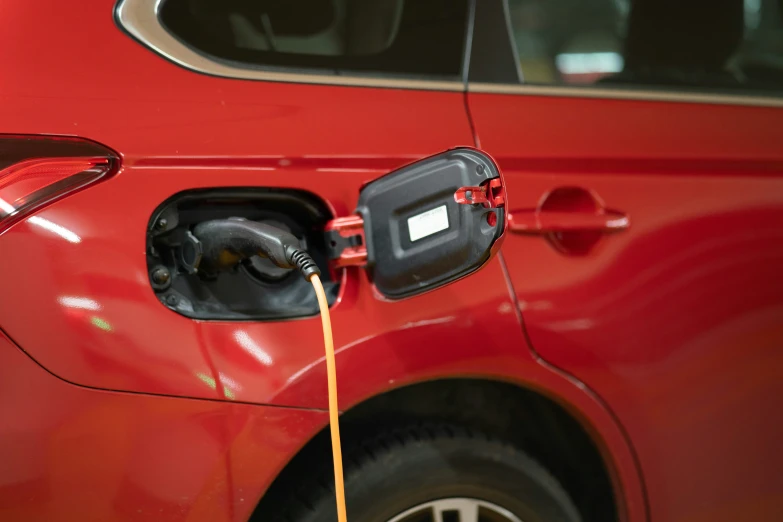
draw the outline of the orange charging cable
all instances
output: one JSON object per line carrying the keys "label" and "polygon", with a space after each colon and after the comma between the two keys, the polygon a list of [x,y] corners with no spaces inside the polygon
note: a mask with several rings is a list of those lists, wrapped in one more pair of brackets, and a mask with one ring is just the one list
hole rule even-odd
{"label": "orange charging cable", "polygon": [[327,367],[328,393],[329,415],[335,483],[335,491],[337,508],[338,522],[347,522],[342,460],[342,455],[339,428],[339,413],[337,395],[336,369],[334,347],[330,318],[329,308],[325,292],[318,274],[312,274],[310,280],[315,290],[320,310],[324,337],[326,363]]}

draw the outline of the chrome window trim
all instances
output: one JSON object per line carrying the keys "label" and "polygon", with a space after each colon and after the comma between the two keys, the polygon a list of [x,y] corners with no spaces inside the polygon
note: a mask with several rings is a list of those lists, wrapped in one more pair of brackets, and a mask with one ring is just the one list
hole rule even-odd
{"label": "chrome window trim", "polygon": [[[459,92],[464,90],[465,84],[460,81],[439,81],[356,76],[344,76],[290,72],[268,71],[239,67],[213,60],[192,50],[168,32],[161,24],[158,15],[162,0],[119,0],[116,9],[116,19],[121,27],[146,47],[184,68],[212,76],[239,79],[295,83],[447,91]],[[497,84],[472,82],[467,85],[468,92],[541,96],[673,102],[769,107],[783,107],[783,98],[753,95],[732,95],[636,89],[529,85],[523,84]]]}
{"label": "chrome window trim", "polygon": [[771,107],[783,107],[783,98],[766,96],[699,93],[688,93],[673,91],[663,91],[644,89],[602,88],[585,87],[551,86],[516,84],[501,84],[470,82],[468,86],[468,93],[484,93],[560,97],[589,98],[627,100],[673,102],[748,106]]}
{"label": "chrome window trim", "polygon": [[158,14],[162,0],[120,0],[116,7],[115,14],[118,24],[142,44],[171,61],[187,69],[209,75],[228,78],[279,82],[391,88],[448,91],[463,91],[465,84],[460,81],[438,81],[357,76],[346,76],[270,71],[239,67],[213,60],[196,52],[181,42],[166,30],[160,22]]}

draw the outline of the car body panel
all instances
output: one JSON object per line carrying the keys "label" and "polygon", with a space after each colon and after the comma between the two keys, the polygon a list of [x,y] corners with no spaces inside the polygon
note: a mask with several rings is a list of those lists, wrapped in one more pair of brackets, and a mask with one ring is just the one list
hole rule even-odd
{"label": "car body panel", "polygon": [[296,451],[328,421],[326,412],[203,400],[192,400],[95,390],[69,384],[49,374],[0,333],[0,415],[4,421],[0,434],[0,459],[3,463],[0,479],[0,517],[4,520],[80,520],[247,521],[263,492]]}
{"label": "car body panel", "polygon": [[783,156],[778,137],[783,135],[783,109],[773,108],[472,93],[468,101],[482,147],[495,156],[506,177],[512,216],[539,208],[548,194],[565,186],[590,192],[602,206],[628,218],[628,229],[605,234],[583,255],[563,253],[561,239],[580,234],[572,230],[559,231],[560,237],[524,233],[507,236],[503,250],[533,348],[545,360],[571,374],[595,391],[618,417],[638,453],[654,520],[726,520],[753,517],[769,521],[781,512],[781,454],[777,448],[783,434],[783,421],[773,414],[783,393],[783,328],[779,271],[783,259]]}
{"label": "car body panel", "polygon": [[[0,513],[8,519],[74,519],[244,520],[280,468],[326,423],[326,386],[319,318],[264,323],[193,321],[165,309],[150,289],[145,258],[145,228],[155,207],[177,192],[198,187],[254,186],[303,188],[321,197],[338,217],[353,212],[361,185],[406,163],[457,146],[478,146],[495,155],[506,176],[511,211],[535,209],[543,195],[560,186],[583,187],[630,218],[631,229],[600,240],[586,256],[566,257],[542,237],[508,236],[500,255],[477,274],[438,291],[398,303],[379,301],[362,271],[349,269],[333,316],[342,409],[406,384],[444,378],[478,377],[509,382],[538,391],[563,405],[591,435],[606,461],[623,521],[717,518],[752,513],[761,519],[777,506],[774,444],[782,425],[769,415],[779,394],[780,288],[773,268],[780,265],[780,108],[570,97],[468,93],[449,91],[282,83],[219,78],[188,71],[144,48],[113,24],[114,0],[98,0],[87,10],[48,0],[32,3],[1,0],[0,36],[0,68],[14,73],[0,80],[0,132],[84,136],[118,151],[123,169],[112,179],[53,204],[1,234],[0,325],[19,346],[0,338],[3,384],[0,407],[13,422],[0,430],[11,465],[0,489]],[[714,306],[688,322],[682,319],[706,299]],[[713,472],[719,458],[725,469],[745,469],[742,475]],[[725,256],[730,260],[702,276],[702,268]]]}
{"label": "car body panel", "polygon": [[[2,278],[2,322],[8,333],[37,361],[61,379],[95,388],[309,408],[327,408],[321,325],[317,317],[270,323],[193,321],[164,308],[150,288],[146,273],[143,227],[153,208],[181,183],[178,178],[151,168],[139,170],[134,178],[124,172],[109,181],[61,201],[36,214],[36,222],[22,221],[0,236],[2,248],[21,254],[6,256],[6,265],[12,273],[31,271],[39,275],[33,294],[26,279]],[[634,457],[614,419],[582,384],[540,363],[527,346],[499,258],[473,276],[440,290],[398,303],[377,300],[363,271],[349,269],[340,302],[333,307],[332,318],[336,344],[341,407],[347,409],[374,395],[408,384],[441,378],[474,377],[508,381],[537,390],[564,404],[593,432],[612,464],[616,483],[633,521],[643,518],[644,503]],[[188,186],[214,185],[214,172],[205,168],[192,170],[187,179]],[[321,177],[321,182],[306,182],[307,188],[325,196],[342,188]],[[258,171],[231,172],[239,186],[258,182]],[[80,238],[76,243],[39,225],[41,218]],[[133,198],[126,197],[138,186],[145,187]],[[106,216],[123,216],[107,225]],[[165,181],[146,179],[147,173]]]}
{"label": "car body panel", "polygon": [[[78,134],[110,146],[122,156],[122,171],[105,183],[48,207],[37,216],[72,234],[68,238],[26,221],[0,235],[0,248],[15,253],[4,264],[9,273],[34,273],[43,293],[30,288],[28,278],[2,278],[1,327],[45,367],[67,381],[99,388],[215,398],[219,383],[209,382],[213,364],[207,343],[229,343],[242,350],[233,337],[222,339],[212,331],[235,332],[235,325],[191,321],[170,312],[157,301],[149,286],[145,261],[145,228],[155,208],[175,193],[191,188],[225,186],[303,187],[324,199],[337,215],[348,215],[355,207],[360,185],[407,162],[460,145],[473,145],[462,93],[228,80],[190,72],[154,54],[120,31],[109,18],[115,2],[107,1],[83,13],[53,2],[44,18],[39,11],[11,6],[14,22],[3,21],[4,36],[24,43],[30,39],[19,27],[31,27],[34,20],[49,42],[68,39],[68,46],[50,46],[33,60],[21,53],[3,53],[2,68],[14,71],[20,81],[1,85],[0,131],[55,134]],[[247,325],[250,331],[262,332],[285,352],[292,342],[311,340],[311,353],[290,352],[284,364],[291,375],[320,355],[321,332],[317,317],[302,321]],[[61,68],[76,55],[84,65],[103,62],[109,55],[123,66],[124,82],[109,75],[98,75],[87,80],[78,72]],[[239,400],[275,402],[275,388],[283,385],[284,380],[271,380],[264,394],[236,395]],[[77,22],[92,31],[72,33]],[[56,83],[58,96],[50,95]]]}

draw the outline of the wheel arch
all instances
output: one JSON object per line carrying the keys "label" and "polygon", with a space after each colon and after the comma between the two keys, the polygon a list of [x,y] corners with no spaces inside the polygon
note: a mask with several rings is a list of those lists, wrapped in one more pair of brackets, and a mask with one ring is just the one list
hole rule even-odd
{"label": "wheel arch", "polygon": [[[556,400],[539,391],[514,383],[484,378],[442,378],[410,384],[372,396],[345,411],[339,418],[346,460],[350,458],[350,447],[380,431],[421,422],[438,422],[469,427],[508,442],[525,452],[551,472],[568,492],[586,522],[624,519],[619,513],[623,503],[613,485],[611,468],[593,435],[574,414]],[[326,425],[295,455],[270,486],[254,512],[254,520],[267,520],[275,516],[296,491],[300,477],[320,466],[331,466],[329,430]]]}

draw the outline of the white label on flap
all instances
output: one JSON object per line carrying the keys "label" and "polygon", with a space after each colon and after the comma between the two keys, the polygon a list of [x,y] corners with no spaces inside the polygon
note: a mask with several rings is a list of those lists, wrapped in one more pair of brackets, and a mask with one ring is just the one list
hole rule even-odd
{"label": "white label on flap", "polygon": [[410,241],[413,242],[441,231],[449,228],[448,216],[446,204],[436,208],[417,215],[408,219],[408,225]]}

